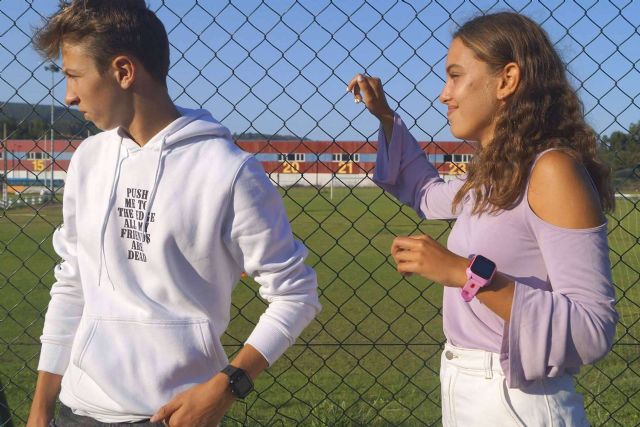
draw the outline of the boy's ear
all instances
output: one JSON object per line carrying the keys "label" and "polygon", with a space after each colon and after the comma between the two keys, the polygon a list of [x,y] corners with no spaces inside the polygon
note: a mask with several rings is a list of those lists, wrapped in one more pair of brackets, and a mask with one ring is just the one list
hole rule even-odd
{"label": "boy's ear", "polygon": [[126,55],[120,55],[113,58],[111,65],[114,75],[121,88],[126,90],[130,88],[133,84],[136,78],[136,65],[130,57]]}
{"label": "boy's ear", "polygon": [[504,100],[510,96],[516,91],[520,81],[520,68],[515,62],[511,62],[506,65],[505,66],[500,74],[500,80],[498,85],[496,97],[500,100]]}

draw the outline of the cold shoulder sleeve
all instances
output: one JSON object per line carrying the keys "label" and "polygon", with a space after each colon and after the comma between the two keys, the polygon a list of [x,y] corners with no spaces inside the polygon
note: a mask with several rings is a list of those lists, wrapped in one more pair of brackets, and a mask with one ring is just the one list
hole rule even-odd
{"label": "cold shoulder sleeve", "polygon": [[509,382],[509,387],[519,387],[534,379],[559,376],[565,373],[576,373],[582,365],[593,363],[605,356],[612,346],[618,316],[616,312],[607,237],[607,224],[588,229],[567,229],[558,227],[541,220],[529,207],[526,219],[538,242],[547,270],[552,291],[533,288],[516,282],[510,322],[506,326],[502,347],[501,362]]}
{"label": "cold shoulder sleeve", "polygon": [[373,178],[374,182],[402,202],[411,206],[421,218],[438,219],[451,219],[457,216],[452,211],[452,201],[464,181],[460,179],[456,179],[446,182],[440,177],[437,170],[428,160],[425,154],[400,117],[395,115],[391,141],[387,144],[383,130],[381,128],[378,135],[378,147],[375,172]]}

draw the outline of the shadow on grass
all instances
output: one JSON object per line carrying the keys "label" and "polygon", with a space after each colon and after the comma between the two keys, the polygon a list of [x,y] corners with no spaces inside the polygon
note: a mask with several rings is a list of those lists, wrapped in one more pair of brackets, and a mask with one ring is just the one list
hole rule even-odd
{"label": "shadow on grass", "polygon": [[0,427],[13,427],[12,419],[11,416],[11,412],[9,408],[2,383],[0,381]]}

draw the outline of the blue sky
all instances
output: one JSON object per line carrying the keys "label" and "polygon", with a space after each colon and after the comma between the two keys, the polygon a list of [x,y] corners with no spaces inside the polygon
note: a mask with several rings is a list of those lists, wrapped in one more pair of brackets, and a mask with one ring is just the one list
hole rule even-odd
{"label": "blue sky", "polygon": [[[375,135],[377,124],[345,91],[346,82],[356,73],[362,71],[382,77],[391,105],[401,113],[419,139],[451,140],[443,108],[437,100],[443,81],[446,50],[456,26],[480,12],[515,10],[525,13],[545,27],[568,66],[572,81],[584,103],[588,121],[599,132],[606,134],[625,128],[640,117],[640,1],[474,1],[325,1],[321,0],[287,1],[150,0],[150,5],[165,24],[172,45],[169,89],[178,106],[205,107],[234,132],[280,133],[325,140],[363,139]],[[0,0],[0,101],[50,104],[51,73],[44,70],[45,63],[30,47],[31,30],[56,9],[57,0]],[[62,106],[65,85],[61,75],[56,74],[55,101]]]}

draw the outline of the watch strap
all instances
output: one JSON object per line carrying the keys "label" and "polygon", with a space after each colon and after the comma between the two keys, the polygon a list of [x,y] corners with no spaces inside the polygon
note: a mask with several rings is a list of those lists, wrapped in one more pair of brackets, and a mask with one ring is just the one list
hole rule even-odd
{"label": "watch strap", "polygon": [[461,296],[465,302],[470,302],[476,295],[481,288],[486,285],[486,282],[484,283],[479,282],[473,278],[469,278],[461,290]]}
{"label": "watch strap", "polygon": [[235,373],[238,368],[228,364],[221,372],[225,374],[230,377]]}

